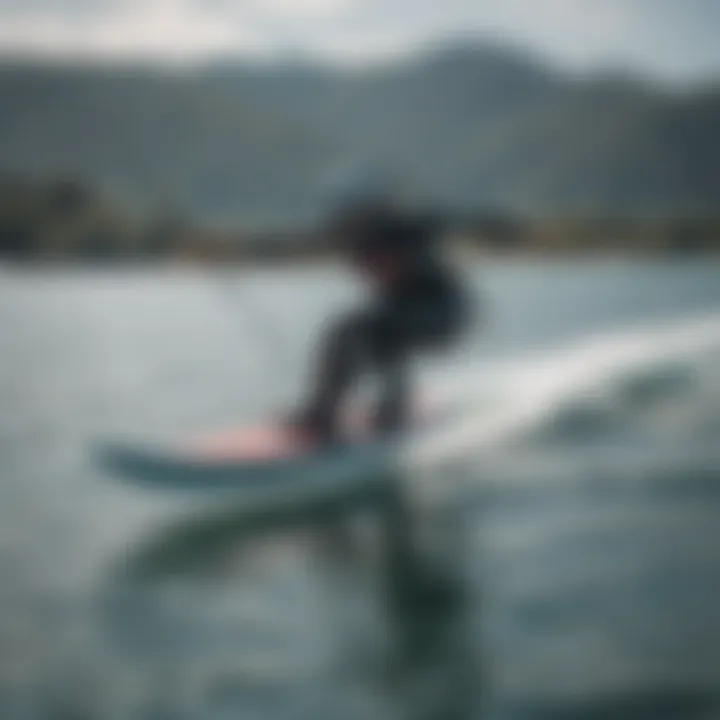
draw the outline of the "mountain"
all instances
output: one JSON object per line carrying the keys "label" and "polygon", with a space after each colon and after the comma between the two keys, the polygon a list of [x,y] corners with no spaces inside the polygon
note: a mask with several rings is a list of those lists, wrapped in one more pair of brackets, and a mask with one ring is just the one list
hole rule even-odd
{"label": "mountain", "polygon": [[319,172],[325,149],[315,136],[277,114],[268,113],[243,97],[191,78],[148,72],[73,68],[12,67],[0,70],[0,171],[38,175],[76,176],[99,184],[143,207],[161,207],[182,213],[217,219],[243,218],[251,223],[265,221],[280,205],[288,216],[300,213],[309,205],[305,177]]}
{"label": "mountain", "polygon": [[147,68],[123,69],[8,64],[0,68],[0,171],[81,176],[105,186],[142,206],[166,205],[201,219],[249,224],[290,223],[309,218],[318,210],[323,179],[336,164],[355,157],[405,171],[419,196],[464,212],[490,207],[532,214],[690,215],[715,214],[720,190],[720,90],[673,91],[625,77],[569,77],[544,66],[535,59],[491,44],[430,51],[414,58],[364,70],[293,64],[262,65],[235,61],[216,62],[182,73]]}

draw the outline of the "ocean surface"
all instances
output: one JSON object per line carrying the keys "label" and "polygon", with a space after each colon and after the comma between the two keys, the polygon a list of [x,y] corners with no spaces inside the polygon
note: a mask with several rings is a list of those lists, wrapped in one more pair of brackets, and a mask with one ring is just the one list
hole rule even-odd
{"label": "ocean surface", "polygon": [[[720,717],[720,264],[608,262],[512,265],[492,264],[468,268],[480,310],[468,341],[450,357],[428,359],[417,368],[418,387],[439,393],[450,389],[490,422],[461,462],[435,472],[442,499],[418,504],[418,553],[425,580],[407,588],[400,611],[390,600],[376,516],[349,519],[360,543],[339,561],[329,528],[299,527],[261,536],[243,534],[193,499],[146,492],[115,481],[93,462],[92,447],[99,438],[204,431],[240,425],[280,411],[299,399],[316,340],[331,316],[358,301],[359,289],[334,269],[272,270],[216,273],[158,269],[110,270],[0,270],[0,719],[313,719],[418,718],[706,720]],[[510,424],[501,433],[492,432],[493,414]]]}

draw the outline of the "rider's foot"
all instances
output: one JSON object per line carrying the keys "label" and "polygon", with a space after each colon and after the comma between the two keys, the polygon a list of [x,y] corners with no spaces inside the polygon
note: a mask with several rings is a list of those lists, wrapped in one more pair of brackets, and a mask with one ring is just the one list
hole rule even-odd
{"label": "rider's foot", "polygon": [[291,431],[305,442],[314,445],[326,446],[336,444],[339,440],[338,435],[331,423],[323,416],[320,413],[305,409],[302,409],[293,413],[285,419],[285,424]]}

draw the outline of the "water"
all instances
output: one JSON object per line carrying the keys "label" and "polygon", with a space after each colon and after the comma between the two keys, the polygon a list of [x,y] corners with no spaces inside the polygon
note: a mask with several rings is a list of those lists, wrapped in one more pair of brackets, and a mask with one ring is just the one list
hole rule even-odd
{"label": "water", "polygon": [[[0,718],[367,718],[371,717],[604,718],[711,718],[720,714],[720,490],[720,266],[694,264],[569,264],[484,267],[475,274],[484,309],[483,327],[453,359],[424,368],[431,383],[460,385],[489,416],[523,402],[531,408],[504,443],[478,444],[470,465],[446,472],[448,484],[461,478],[463,514],[449,504],[423,515],[423,529],[455,531],[429,554],[458,581],[459,595],[436,598],[426,588],[413,595],[414,651],[429,658],[401,682],[384,665],[406,636],[385,610],[380,574],[371,549],[340,569],[317,534],[301,530],[248,543],[233,535],[232,524],[202,523],[203,510],[180,498],[144,494],[108,481],[90,461],[92,439],[116,433],[186,431],[233,425],[282,408],[299,395],[322,318],[353,302],[358,291],[332,270],[251,273],[239,283],[208,274],[153,270],[24,272],[6,269],[0,273],[2,364],[0,384]],[[155,551],[151,572],[131,581],[126,568]]]}

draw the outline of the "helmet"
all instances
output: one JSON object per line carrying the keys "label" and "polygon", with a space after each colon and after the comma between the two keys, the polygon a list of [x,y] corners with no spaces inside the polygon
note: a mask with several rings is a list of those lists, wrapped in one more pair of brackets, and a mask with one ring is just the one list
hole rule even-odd
{"label": "helmet", "polygon": [[436,234],[435,229],[416,209],[412,208],[404,188],[392,173],[380,168],[363,165],[354,165],[334,174],[328,186],[327,201],[329,212],[329,221],[325,229],[331,243],[354,259],[364,262],[372,259],[389,258],[404,262],[417,262],[425,258]]}
{"label": "helmet", "polygon": [[396,182],[390,173],[379,168],[362,165],[354,165],[335,172],[331,175],[326,192],[330,215],[337,216],[359,215],[376,211],[390,209],[399,205],[399,198],[400,194]]}

